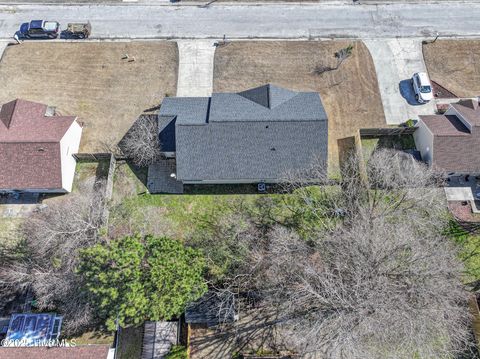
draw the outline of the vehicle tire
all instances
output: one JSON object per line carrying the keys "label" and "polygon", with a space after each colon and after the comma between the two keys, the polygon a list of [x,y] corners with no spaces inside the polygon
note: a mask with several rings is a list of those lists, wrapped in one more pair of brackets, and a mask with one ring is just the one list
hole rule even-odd
{"label": "vehicle tire", "polygon": [[81,33],[82,34],[78,34],[78,39],[84,39],[85,37],[85,35]]}
{"label": "vehicle tire", "polygon": [[419,99],[419,95],[417,94],[415,94],[415,98],[418,103],[420,103]]}

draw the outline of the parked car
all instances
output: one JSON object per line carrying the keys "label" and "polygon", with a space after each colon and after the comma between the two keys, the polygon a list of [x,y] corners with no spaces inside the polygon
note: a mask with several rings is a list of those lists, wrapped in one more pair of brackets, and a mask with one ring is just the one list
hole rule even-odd
{"label": "parked car", "polygon": [[28,23],[23,23],[20,28],[20,34],[25,38],[48,38],[53,39],[58,37],[60,24],[58,22],[54,21],[37,20],[33,20]]}
{"label": "parked car", "polygon": [[419,72],[414,74],[411,80],[414,92],[415,92],[415,99],[420,103],[426,103],[433,99],[433,92],[431,84],[427,74],[423,72]]}
{"label": "parked car", "polygon": [[74,38],[83,39],[89,37],[91,33],[91,26],[90,22],[86,22],[88,23],[69,23],[65,32],[66,37],[70,38]]}

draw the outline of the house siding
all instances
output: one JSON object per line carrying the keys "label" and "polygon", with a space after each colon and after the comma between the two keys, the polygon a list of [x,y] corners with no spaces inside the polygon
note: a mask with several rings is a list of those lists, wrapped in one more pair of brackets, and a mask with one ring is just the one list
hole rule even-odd
{"label": "house siding", "polygon": [[82,128],[77,121],[74,121],[63,137],[60,142],[61,159],[62,189],[67,192],[71,192],[74,178],[76,165],[76,161],[73,155],[77,153],[79,148],[81,137],[82,132]]}
{"label": "house siding", "polygon": [[433,139],[434,137],[432,133],[421,119],[417,125],[417,129],[413,135],[416,147],[420,152],[423,160],[430,165],[432,165],[433,157]]}

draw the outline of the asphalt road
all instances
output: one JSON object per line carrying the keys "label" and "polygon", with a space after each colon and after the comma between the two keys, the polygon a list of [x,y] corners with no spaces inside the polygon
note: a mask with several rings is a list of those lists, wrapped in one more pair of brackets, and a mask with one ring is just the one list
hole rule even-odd
{"label": "asphalt road", "polygon": [[0,5],[0,38],[10,38],[18,30],[20,23],[34,19],[44,19],[57,20],[65,27],[67,22],[91,20],[94,38],[219,38],[226,34],[227,38],[327,38],[331,37],[378,38],[409,37],[427,37],[437,32],[445,36],[480,36],[480,2],[461,2],[460,1],[424,4],[366,5],[316,4],[224,5],[220,3],[207,7],[170,5],[156,6],[152,4],[91,5]]}

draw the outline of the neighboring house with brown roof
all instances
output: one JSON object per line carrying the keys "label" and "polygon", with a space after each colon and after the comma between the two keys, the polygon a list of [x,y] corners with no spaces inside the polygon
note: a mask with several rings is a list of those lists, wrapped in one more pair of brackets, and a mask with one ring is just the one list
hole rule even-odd
{"label": "neighboring house with brown roof", "polygon": [[472,173],[480,173],[480,109],[478,100],[463,100],[455,104],[451,104],[447,111],[442,115],[431,115],[419,116],[419,121],[414,136],[416,147],[421,153],[422,159],[435,169],[442,172],[465,174]]}
{"label": "neighboring house with brown roof", "polygon": [[75,116],[57,116],[54,109],[43,104],[17,99],[1,106],[0,113],[0,192],[15,191],[29,192],[62,193],[71,192],[75,170],[76,161],[73,156],[78,150],[81,137],[82,129]]}

